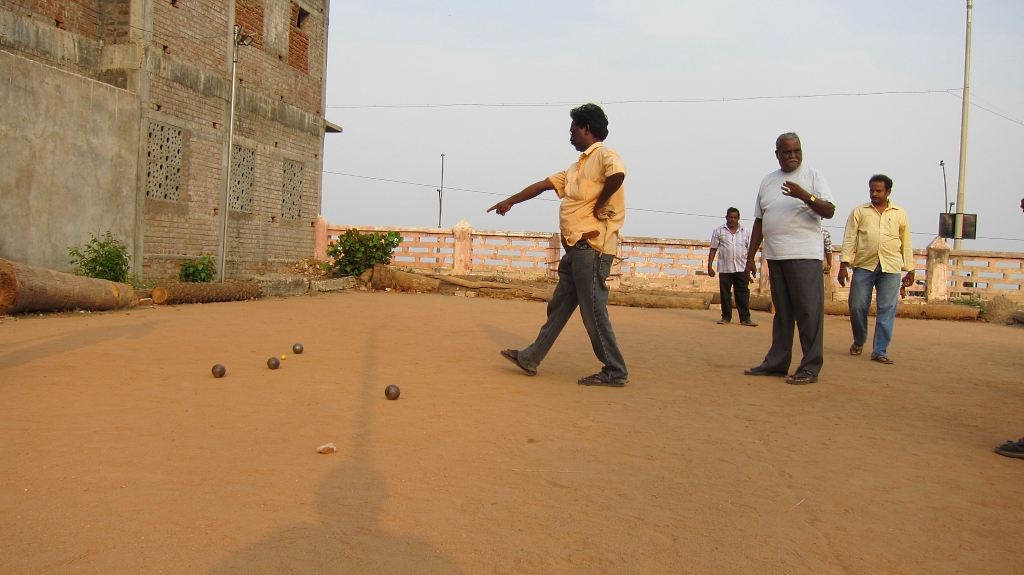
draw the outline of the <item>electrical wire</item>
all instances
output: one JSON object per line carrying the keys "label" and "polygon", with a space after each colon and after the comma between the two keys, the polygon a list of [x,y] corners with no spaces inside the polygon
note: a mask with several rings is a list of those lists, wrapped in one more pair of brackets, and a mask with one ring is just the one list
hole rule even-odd
{"label": "electrical wire", "polygon": [[[697,103],[735,102],[744,101],[825,98],[832,97],[849,97],[918,94],[947,93],[957,88],[945,89],[836,93],[805,94],[801,95],[770,95],[735,97],[689,98],[677,99],[646,99],[597,101],[593,103],[601,105],[626,104]],[[575,106],[580,102],[520,102],[518,103],[452,103],[422,104],[372,104],[328,105],[327,108],[334,109],[406,108],[438,108],[461,107],[532,107]]]}
{"label": "electrical wire", "polygon": [[[839,92],[820,94],[804,94],[702,98],[661,99],[657,100],[603,100],[593,102],[601,105],[647,103],[714,103],[748,101],[867,96],[884,96],[904,94],[947,94],[963,99],[956,91],[962,91],[961,88],[948,88],[944,90],[890,90],[879,92]],[[331,104],[326,107],[334,109],[408,108],[437,107],[534,107],[578,105],[580,102],[454,102],[452,103],[407,103],[385,104]],[[1023,127],[1024,122],[1015,118],[1004,112],[999,112],[973,101],[970,104],[984,110],[988,113]],[[980,97],[971,92],[971,96]],[[989,102],[990,107],[997,107]]]}
{"label": "electrical wire", "polygon": [[[323,174],[328,174],[361,179],[421,187],[427,187],[437,189],[437,185],[392,179],[375,177],[323,170]],[[626,211],[633,211],[706,218],[723,219],[721,215],[702,214],[649,208],[626,207]],[[445,190],[459,191],[463,192],[504,197],[508,197],[511,194],[453,187],[446,187]],[[1024,241],[1022,238],[1005,238],[977,236],[977,239],[1008,241]],[[537,200],[552,202],[559,202],[559,200],[549,198],[537,197]],[[821,226],[829,229],[844,230],[845,226]],[[934,234],[927,232],[911,232],[911,234],[933,236]],[[743,221],[753,221],[748,218]]]}
{"label": "electrical wire", "polygon": [[[970,105],[978,108],[999,117],[1022,126],[1024,126],[1024,122],[1008,115],[987,108],[972,101]],[[963,96],[952,91],[948,91],[949,94],[962,101]],[[976,97],[974,93],[970,92],[972,97]]]}

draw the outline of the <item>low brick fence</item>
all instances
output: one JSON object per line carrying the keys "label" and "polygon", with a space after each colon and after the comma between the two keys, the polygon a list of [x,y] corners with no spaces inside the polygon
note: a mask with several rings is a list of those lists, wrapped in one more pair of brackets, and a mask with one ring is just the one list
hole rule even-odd
{"label": "low brick fence", "polygon": [[[562,249],[558,233],[495,231],[475,230],[464,220],[453,228],[423,228],[332,225],[321,216],[316,223],[316,258],[325,261],[328,244],[353,227],[361,233],[394,231],[402,235],[403,241],[393,254],[393,265],[436,274],[471,275],[494,275],[520,279],[555,278]],[[988,299],[1002,294],[1017,301],[1024,301],[1024,253],[953,250],[941,239],[937,239],[925,250],[914,250],[916,282],[907,295],[940,301],[953,297],[979,297]],[[621,238],[616,261],[609,282],[614,287],[621,288],[711,292],[718,292],[718,280],[706,274],[710,241],[626,236]],[[848,299],[848,289],[839,285],[835,278],[839,267],[840,253],[833,252],[831,280],[835,300]],[[751,290],[757,293],[768,293],[767,275],[760,273],[764,263],[762,256],[758,262],[757,281]],[[930,282],[932,276],[947,278],[946,282]]]}

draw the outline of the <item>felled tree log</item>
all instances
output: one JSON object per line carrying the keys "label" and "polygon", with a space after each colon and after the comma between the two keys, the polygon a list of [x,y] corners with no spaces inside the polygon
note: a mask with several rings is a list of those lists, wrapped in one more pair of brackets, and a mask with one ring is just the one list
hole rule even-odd
{"label": "felled tree log", "polygon": [[[770,296],[750,294],[749,297],[749,304],[748,309],[762,311],[766,311],[770,312],[772,303]],[[714,294],[710,302],[712,304],[721,304],[721,299],[720,294]],[[735,298],[733,298],[733,302],[735,302]],[[735,303],[733,303],[733,307],[735,307]]]}
{"label": "felled tree log", "polygon": [[441,281],[426,276],[394,270],[383,264],[374,264],[372,279],[372,287],[377,290],[390,289],[399,289],[403,291],[436,292]]}
{"label": "felled tree log", "polygon": [[133,288],[127,284],[78,276],[0,259],[0,315],[24,312],[53,311],[76,309],[100,311],[127,307],[133,304],[135,297]]}
{"label": "felled tree log", "polygon": [[[962,305],[927,303],[925,304],[916,304],[898,305],[896,315],[901,318],[920,319],[967,320],[972,321],[978,319],[980,310],[974,307]],[[829,315],[849,316],[849,306],[848,302],[831,301],[833,302],[825,302],[825,312]],[[868,315],[872,316],[876,315],[876,307],[873,303],[869,308]]]}
{"label": "felled tree log", "polygon": [[205,303],[246,300],[260,297],[261,291],[259,284],[252,282],[226,282],[222,283],[177,283],[158,286],[153,289],[152,297],[154,304]]}

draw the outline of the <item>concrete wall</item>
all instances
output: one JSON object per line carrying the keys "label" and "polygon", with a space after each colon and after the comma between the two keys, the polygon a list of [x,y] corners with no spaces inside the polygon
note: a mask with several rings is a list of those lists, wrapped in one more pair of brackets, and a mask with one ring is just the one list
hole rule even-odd
{"label": "concrete wall", "polygon": [[136,184],[139,140],[140,104],[136,94],[0,50],[0,224],[0,257],[58,270],[69,271],[67,247],[84,245],[90,232],[99,235],[109,231],[128,244],[131,254],[136,224]]}

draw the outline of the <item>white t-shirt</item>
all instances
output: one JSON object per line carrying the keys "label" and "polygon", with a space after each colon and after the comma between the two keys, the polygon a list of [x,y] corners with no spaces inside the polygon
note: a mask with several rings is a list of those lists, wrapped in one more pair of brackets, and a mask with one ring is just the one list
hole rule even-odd
{"label": "white t-shirt", "polygon": [[765,258],[773,260],[809,259],[824,260],[823,241],[821,231],[821,218],[803,201],[784,195],[781,187],[787,180],[795,182],[818,199],[834,203],[826,179],[818,170],[801,165],[798,169],[788,173],[778,170],[765,177],[762,181],[755,205],[754,216],[762,219]]}

